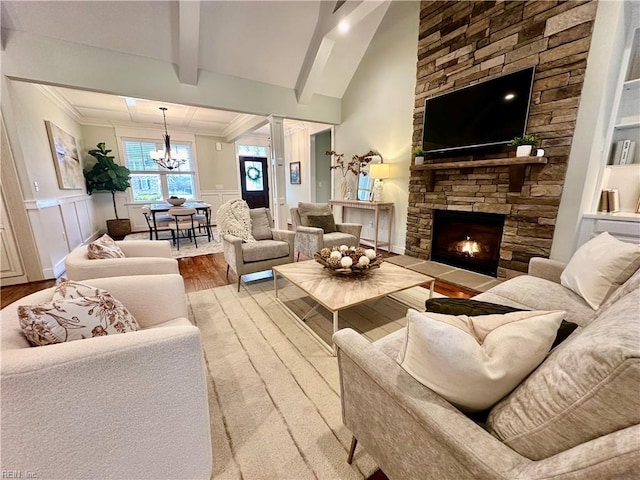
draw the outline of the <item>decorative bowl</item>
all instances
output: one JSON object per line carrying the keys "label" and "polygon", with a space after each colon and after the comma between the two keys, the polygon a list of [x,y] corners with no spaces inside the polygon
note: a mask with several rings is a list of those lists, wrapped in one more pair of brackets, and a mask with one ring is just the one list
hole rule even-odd
{"label": "decorative bowl", "polygon": [[[360,275],[365,274],[374,269],[379,268],[383,261],[382,255],[376,254],[374,250],[360,248],[348,247],[344,246],[335,246],[330,249],[326,248],[314,254],[314,260],[324,266],[327,271],[332,274],[343,275]],[[361,260],[362,256],[367,259]]]}
{"label": "decorative bowl", "polygon": [[166,201],[170,204],[174,206],[179,206],[185,203],[186,202],[186,198],[167,198]]}

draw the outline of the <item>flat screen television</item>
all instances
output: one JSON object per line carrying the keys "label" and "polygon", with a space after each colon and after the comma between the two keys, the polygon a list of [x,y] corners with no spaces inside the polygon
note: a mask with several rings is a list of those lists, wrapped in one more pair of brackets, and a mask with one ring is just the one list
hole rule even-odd
{"label": "flat screen television", "polygon": [[525,133],[531,96],[534,73],[535,68],[531,67],[473,85],[426,99],[423,130],[423,149],[428,153],[438,153],[462,151],[476,148],[508,144],[515,136],[521,136]]}

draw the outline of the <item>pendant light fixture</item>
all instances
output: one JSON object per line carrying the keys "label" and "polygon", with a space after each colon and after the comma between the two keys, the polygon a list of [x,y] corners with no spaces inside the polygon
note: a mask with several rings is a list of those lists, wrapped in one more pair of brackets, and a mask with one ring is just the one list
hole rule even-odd
{"label": "pendant light fixture", "polygon": [[171,153],[170,137],[167,131],[166,116],[165,112],[169,109],[165,107],[159,107],[163,114],[165,133],[163,137],[165,146],[164,150],[151,151],[150,154],[151,159],[159,166],[168,170],[173,170],[178,168],[187,161],[187,157],[186,152]]}

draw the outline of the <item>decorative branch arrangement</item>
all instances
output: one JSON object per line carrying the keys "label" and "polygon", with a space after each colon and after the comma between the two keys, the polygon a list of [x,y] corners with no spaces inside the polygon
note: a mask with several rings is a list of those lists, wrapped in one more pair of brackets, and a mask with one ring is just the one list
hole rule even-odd
{"label": "decorative branch arrangement", "polygon": [[364,175],[368,174],[361,170],[365,167],[372,161],[372,157],[378,157],[382,159],[381,154],[371,150],[363,155],[358,155],[354,154],[349,162],[345,164],[344,154],[339,154],[334,151],[327,151],[324,155],[331,156],[334,163],[329,169],[334,170],[339,169],[344,179],[349,171],[356,176],[361,173]]}
{"label": "decorative branch arrangement", "polygon": [[330,170],[339,170],[343,178],[346,178],[348,173],[350,172],[357,176],[359,172],[357,166],[358,168],[358,162],[353,159],[347,163],[345,163],[344,154],[341,153],[339,154],[333,150],[325,152],[325,155],[330,156],[334,163],[330,166]]}

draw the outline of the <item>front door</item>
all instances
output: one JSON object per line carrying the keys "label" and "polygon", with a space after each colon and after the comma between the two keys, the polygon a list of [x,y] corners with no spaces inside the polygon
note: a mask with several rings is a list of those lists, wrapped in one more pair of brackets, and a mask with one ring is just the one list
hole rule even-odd
{"label": "front door", "polygon": [[268,167],[267,158],[257,157],[240,157],[240,175],[241,181],[242,197],[247,203],[250,208],[269,207]]}

